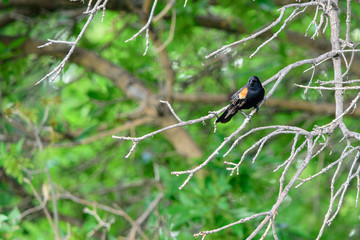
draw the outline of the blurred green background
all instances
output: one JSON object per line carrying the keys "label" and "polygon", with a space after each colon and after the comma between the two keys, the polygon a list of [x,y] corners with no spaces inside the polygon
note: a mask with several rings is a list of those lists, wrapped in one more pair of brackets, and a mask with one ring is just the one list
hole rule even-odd
{"label": "blurred green background", "polygon": [[[274,173],[274,169],[289,157],[294,135],[283,135],[272,138],[266,144],[255,163],[250,164],[256,151],[251,151],[240,167],[239,175],[230,176],[223,161],[238,162],[244,152],[269,131],[263,131],[253,134],[241,141],[226,158],[221,157],[231,145],[221,150],[219,155],[191,179],[184,189],[177,190],[187,177],[171,175],[171,171],[187,170],[198,166],[242,123],[244,116],[238,113],[229,124],[219,124],[213,133],[213,120],[184,127],[182,131],[188,134],[189,144],[196,146],[202,156],[183,156],[167,136],[160,134],[140,142],[132,155],[124,159],[132,145],[131,141],[117,140],[110,136],[140,136],[167,126],[166,117],[170,115],[164,106],[156,105],[156,114],[147,110],[151,99],[140,102],[143,92],[135,92],[136,98],[119,86],[125,81],[140,85],[158,99],[168,99],[176,112],[183,121],[199,118],[226,105],[231,94],[244,85],[250,76],[255,75],[264,81],[289,64],[303,59],[314,58],[330,49],[329,30],[312,40],[315,26],[309,28],[308,37],[303,37],[315,13],[315,8],[310,8],[297,18],[275,39],[257,53],[253,58],[248,58],[259,45],[272,35],[267,33],[254,40],[236,47],[228,54],[206,60],[205,56],[224,45],[246,37],[274,21],[279,15],[278,8],[292,1],[241,1],[189,0],[185,8],[183,1],[175,1],[173,8],[158,21],[152,24],[149,50],[144,57],[145,33],[125,44],[145,23],[147,18],[141,11],[149,11],[153,1],[109,1],[103,22],[102,11],[97,13],[79,43],[76,51],[59,76],[50,83],[47,79],[37,86],[33,85],[60,63],[68,47],[60,44],[41,49],[35,47],[48,39],[74,41],[87,20],[86,3],[61,0],[52,2],[30,0],[26,2],[2,0],[0,4],[0,98],[1,105],[0,134],[0,239],[51,239],[55,237],[53,229],[36,195],[45,202],[54,226],[58,225],[60,238],[67,239],[193,239],[193,233],[220,227],[256,213],[269,210],[277,199],[282,169]],[[311,90],[306,94],[293,83],[307,85],[312,71],[304,72],[311,64],[292,70],[281,83],[270,100],[262,106],[245,130],[268,125],[291,125],[310,130],[315,126],[330,123],[334,116],[322,107],[334,105],[333,92]],[[330,184],[334,169],[292,191],[281,206],[275,221],[278,239],[316,239],[329,204]],[[355,207],[356,183],[352,183],[347,193],[340,213],[331,226],[325,228],[323,239],[360,239],[359,208]],[[331,147],[312,160],[301,176],[305,178],[317,172],[340,156],[346,142],[339,142],[342,132],[335,132],[330,140]],[[205,239],[244,239],[262,222],[259,218],[210,235]],[[352,41],[360,41],[359,17],[360,5],[352,1]],[[314,80],[333,80],[332,62],[328,61],[317,67]],[[345,118],[345,123],[354,131],[360,132],[359,110]],[[129,76],[112,76],[97,70],[106,68],[112,62],[113,68],[128,72]],[[340,1],[341,36],[345,36],[346,2]],[[155,50],[169,38],[174,15],[176,20],[173,38],[162,53]],[[101,227],[95,215],[83,212],[85,207],[96,212],[103,221],[112,223],[110,228]],[[359,76],[359,60],[356,56],[348,78],[353,79]],[[335,186],[339,187],[346,178],[349,160],[344,166]],[[289,180],[304,156],[304,152],[298,156],[287,175]],[[141,221],[142,236],[137,232],[134,238],[131,221]],[[160,0],[155,10],[155,16],[165,8],[169,1]],[[347,103],[356,95],[356,91],[347,91],[344,96]],[[273,239],[271,230],[266,239]],[[270,31],[280,29],[280,24]],[[302,110],[298,109],[301,104],[306,107]],[[297,147],[305,139],[300,138]],[[284,14],[290,16],[291,9]],[[271,84],[264,87],[269,91]]]}

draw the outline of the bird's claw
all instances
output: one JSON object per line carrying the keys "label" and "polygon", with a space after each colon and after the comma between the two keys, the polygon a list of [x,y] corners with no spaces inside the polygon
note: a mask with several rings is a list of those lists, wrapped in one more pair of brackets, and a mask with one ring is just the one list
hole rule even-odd
{"label": "bird's claw", "polygon": [[251,121],[251,116],[246,114],[242,111],[240,111],[243,115]]}
{"label": "bird's claw", "polygon": [[212,114],[217,118],[219,118],[219,114],[218,116],[217,112],[213,111],[210,111],[207,113]]}

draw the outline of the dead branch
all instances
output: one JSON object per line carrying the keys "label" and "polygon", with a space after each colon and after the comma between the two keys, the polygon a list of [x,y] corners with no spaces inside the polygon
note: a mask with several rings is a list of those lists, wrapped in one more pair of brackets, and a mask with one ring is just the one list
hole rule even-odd
{"label": "dead branch", "polygon": [[[286,10],[287,9],[292,7],[296,7],[297,9],[302,7],[304,8],[308,6],[318,5],[322,5],[322,3],[320,2],[306,2],[308,3],[294,4],[290,4],[283,7],[279,9],[280,13],[279,17],[272,23],[268,26],[261,30],[255,33],[254,33],[248,37],[244,38],[240,40],[224,46],[217,50],[211,53],[205,57],[207,59],[225,51],[229,51],[231,49],[230,48],[253,39],[266,32],[274,27],[278,24],[279,24],[283,17]],[[281,30],[285,27],[288,22],[289,21],[293,19],[297,14],[296,15],[297,10],[293,12],[293,14],[286,20],[285,20],[284,24]],[[275,33],[271,39],[271,40],[277,36],[279,32]],[[265,44],[261,45],[258,49],[259,49],[263,46],[270,41],[266,41]],[[257,51],[252,55],[250,56],[252,56],[259,50],[255,50]]]}
{"label": "dead branch", "polygon": [[61,63],[50,72],[37,82],[34,84],[36,85],[40,84],[44,80],[49,78],[51,82],[52,81],[59,75],[64,68],[66,63],[68,62],[76,47],[78,43],[82,37],[90,23],[95,15],[99,10],[103,9],[103,18],[106,6],[108,0],[98,0],[90,11],[89,10],[90,4],[91,6],[91,1],[89,2],[88,9],[85,13],[89,14],[89,16],[85,24],[77,37],[75,41],[71,42],[58,40],[49,40],[49,42],[45,44],[38,46],[38,48],[41,48],[49,46],[55,43],[58,44],[64,44],[72,46],[66,55],[62,60]]}
{"label": "dead branch", "polygon": [[84,199],[82,199],[62,189],[62,193],[60,195],[61,198],[68,199],[72,201],[77,203],[95,208],[101,209],[112,214],[117,215],[122,217],[133,226],[143,239],[149,239],[144,233],[140,227],[136,223],[125,211],[118,207],[117,209],[95,202],[91,202]]}

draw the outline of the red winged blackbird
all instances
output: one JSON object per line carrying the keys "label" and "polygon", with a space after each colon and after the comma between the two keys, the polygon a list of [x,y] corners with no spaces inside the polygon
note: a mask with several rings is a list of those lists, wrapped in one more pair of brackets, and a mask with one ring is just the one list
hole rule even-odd
{"label": "red winged blackbird", "polygon": [[231,120],[232,117],[239,111],[243,109],[249,109],[253,107],[258,110],[258,104],[264,99],[265,90],[262,85],[258,77],[252,76],[244,87],[239,90],[232,96],[229,107],[227,108],[221,116],[216,119],[216,123],[220,122],[221,123],[225,123]]}

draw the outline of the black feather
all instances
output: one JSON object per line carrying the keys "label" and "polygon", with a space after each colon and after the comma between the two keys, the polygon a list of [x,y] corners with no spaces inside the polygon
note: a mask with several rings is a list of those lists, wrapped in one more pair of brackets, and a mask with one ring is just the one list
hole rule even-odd
{"label": "black feather", "polygon": [[[229,107],[227,108],[221,116],[216,119],[216,123],[220,122],[221,123],[225,123],[231,120],[231,119],[239,110],[246,109],[254,108],[258,109],[258,105],[263,99],[265,94],[265,90],[262,85],[260,81],[257,76],[252,76],[244,87],[239,90],[232,96]],[[244,98],[241,93],[245,88],[247,88],[246,96]]]}
{"label": "black feather", "polygon": [[221,123],[226,123],[230,121],[232,117],[236,114],[238,110],[236,105],[231,104],[223,113],[221,116],[216,119],[216,123],[220,122]]}

